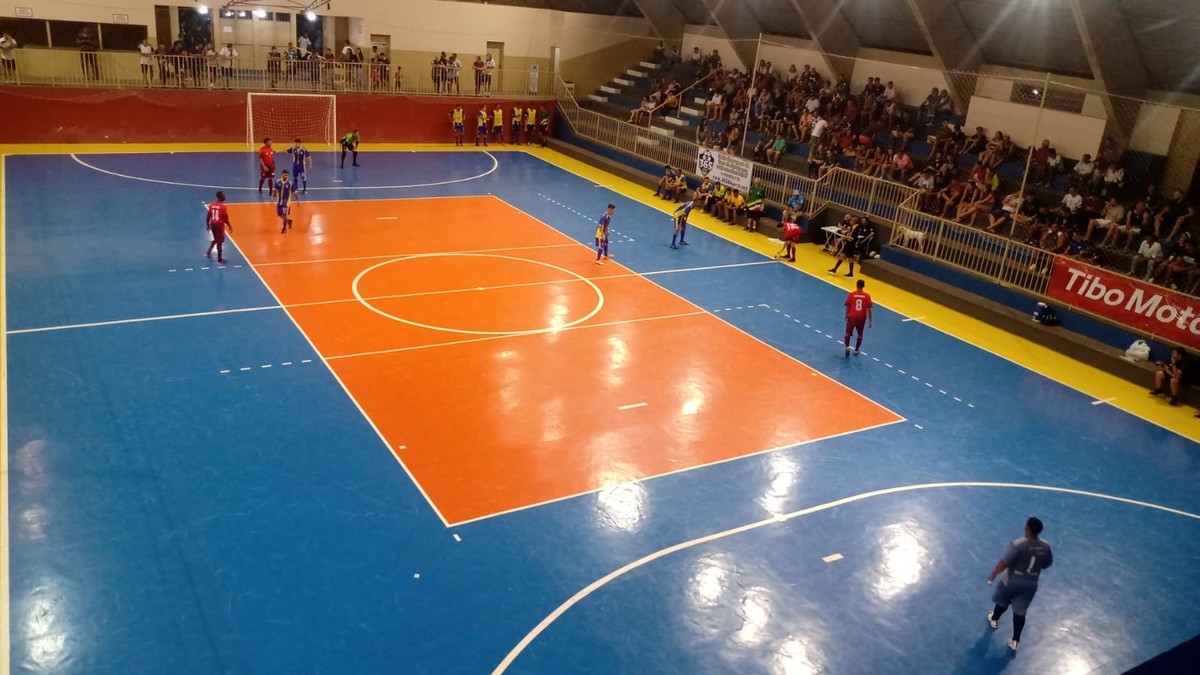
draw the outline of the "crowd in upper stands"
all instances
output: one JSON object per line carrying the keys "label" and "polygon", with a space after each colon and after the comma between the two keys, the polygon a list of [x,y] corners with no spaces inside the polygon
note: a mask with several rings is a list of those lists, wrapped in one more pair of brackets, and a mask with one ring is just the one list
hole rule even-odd
{"label": "crowd in upper stands", "polygon": [[[817,179],[835,165],[918,188],[917,207],[929,214],[1015,238],[1046,251],[1082,259],[1194,295],[1200,294],[1200,265],[1191,230],[1198,224],[1197,211],[1178,190],[1168,198],[1160,196],[1150,176],[1127,177],[1126,152],[1113,137],[1105,137],[1096,152],[1071,161],[1061,156],[1047,139],[1031,149],[1020,148],[1005,132],[977,127],[968,135],[948,89],[933,88],[920,104],[906,106],[893,83],[871,77],[861,91],[853,91],[845,79],[834,82],[809,65],[778,70],[768,61],[760,59],[753,74],[724,68],[717,49],[706,55],[697,46],[688,59],[694,67],[703,108],[697,131],[697,142],[708,147],[746,153],[761,164],[778,165],[782,162]],[[630,121],[644,121],[655,109],[679,107],[680,79],[654,80],[652,92]],[[680,61],[660,45],[652,57],[666,64]]]}

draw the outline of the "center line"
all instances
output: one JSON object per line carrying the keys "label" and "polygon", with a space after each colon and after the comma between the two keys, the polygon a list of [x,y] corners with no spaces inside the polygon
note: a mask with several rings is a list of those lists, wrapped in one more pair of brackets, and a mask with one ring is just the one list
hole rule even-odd
{"label": "center line", "polygon": [[644,402],[637,403],[620,406],[619,405],[617,409],[622,411],[632,409],[648,406],[648,403]]}

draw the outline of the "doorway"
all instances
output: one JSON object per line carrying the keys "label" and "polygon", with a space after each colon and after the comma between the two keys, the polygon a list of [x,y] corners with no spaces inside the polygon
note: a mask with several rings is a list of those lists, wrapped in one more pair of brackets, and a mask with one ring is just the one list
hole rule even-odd
{"label": "doorway", "polygon": [[488,41],[486,44],[486,54],[490,56],[494,59],[496,64],[492,82],[490,84],[490,91],[504,91],[503,86],[505,72],[504,57],[504,42],[498,42]]}

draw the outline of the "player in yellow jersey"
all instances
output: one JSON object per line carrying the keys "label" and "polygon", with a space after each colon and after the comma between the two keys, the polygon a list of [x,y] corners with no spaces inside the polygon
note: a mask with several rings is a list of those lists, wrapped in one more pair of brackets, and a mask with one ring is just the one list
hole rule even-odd
{"label": "player in yellow jersey", "polygon": [[455,146],[462,146],[464,133],[464,118],[465,114],[461,104],[458,104],[450,113],[452,120],[453,129],[455,137]]}
{"label": "player in yellow jersey", "polygon": [[510,140],[510,145],[520,145],[520,134],[524,113],[524,109],[518,105],[512,109],[512,116]]}
{"label": "player in yellow jersey", "polygon": [[487,130],[488,118],[488,114],[485,106],[481,105],[477,113],[477,126],[475,134],[475,144],[477,148],[482,140],[484,147],[488,146]]}
{"label": "player in yellow jersey", "polygon": [[494,142],[503,145],[503,117],[504,113],[500,104],[496,102],[492,115],[492,130]]}
{"label": "player in yellow jersey", "polygon": [[532,105],[526,109],[524,114],[525,136],[526,145],[530,145],[534,142],[536,126],[536,110]]}

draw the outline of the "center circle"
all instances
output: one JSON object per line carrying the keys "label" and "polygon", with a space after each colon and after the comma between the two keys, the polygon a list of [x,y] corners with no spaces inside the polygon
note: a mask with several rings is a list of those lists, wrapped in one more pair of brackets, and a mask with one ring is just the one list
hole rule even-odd
{"label": "center circle", "polygon": [[[491,336],[531,335],[557,332],[580,324],[594,317],[603,307],[605,298],[603,293],[595,283],[586,277],[573,271],[546,262],[496,254],[476,253],[426,253],[399,257],[381,262],[362,270],[355,278],[352,284],[352,292],[359,303],[371,311],[392,320],[417,327],[433,330],[468,335]],[[401,262],[419,259],[438,258],[491,258],[533,264],[560,272],[586,284],[595,293],[596,302],[593,308],[582,317],[560,325],[522,330],[490,331],[463,329],[423,323],[392,314],[372,304],[371,300],[363,296],[360,290],[360,282],[370,273],[386,266]]]}

